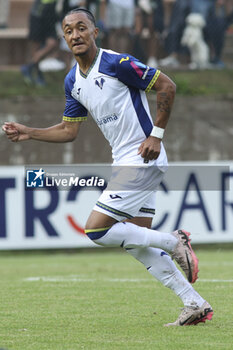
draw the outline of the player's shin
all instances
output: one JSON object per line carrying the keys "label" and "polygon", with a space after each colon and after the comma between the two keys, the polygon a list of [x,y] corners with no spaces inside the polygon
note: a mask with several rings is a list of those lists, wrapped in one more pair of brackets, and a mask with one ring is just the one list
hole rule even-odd
{"label": "player's shin", "polygon": [[150,248],[127,249],[127,252],[143,264],[151,275],[161,282],[164,286],[172,290],[181,299],[185,306],[189,306],[194,305],[201,306],[204,302],[204,300],[193,288],[178,269],[170,257],[167,253],[160,249],[148,247]]}

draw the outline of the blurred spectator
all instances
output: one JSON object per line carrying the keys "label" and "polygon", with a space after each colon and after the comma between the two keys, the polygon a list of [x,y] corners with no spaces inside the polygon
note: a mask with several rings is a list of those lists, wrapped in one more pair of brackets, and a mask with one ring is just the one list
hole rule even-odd
{"label": "blurred spectator", "polygon": [[[166,2],[174,1],[170,24],[168,28],[168,32],[165,38],[165,48],[169,55],[160,61],[160,66],[179,67],[178,55],[180,48],[181,39],[185,26],[185,19],[189,13],[187,20],[189,28],[185,32],[185,36],[183,43],[188,40],[187,46],[189,47],[191,54],[191,61],[195,56],[197,60],[196,62],[192,62],[191,67],[203,68],[208,66],[209,56],[207,44],[210,46],[211,58],[211,63],[222,69],[225,65],[221,60],[221,55],[223,50],[225,33],[230,22],[232,5],[232,0],[164,0],[164,7]],[[191,38],[187,39],[187,32],[191,33],[191,26],[194,25],[193,34],[197,38],[197,34],[199,30],[199,44],[198,48]],[[200,20],[194,19],[195,23],[191,24],[192,20],[192,14],[201,15]],[[201,31],[204,35],[204,40],[201,33]],[[198,50],[199,52],[199,59],[198,56]],[[200,27],[198,28],[198,22]]]}
{"label": "blurred spectator", "polygon": [[163,4],[164,14],[164,24],[165,28],[169,28],[167,27],[169,26],[172,13],[173,9],[173,6],[176,0],[162,0]]}
{"label": "blurred spectator", "polygon": [[[233,1],[225,0],[191,0],[190,5],[190,14],[198,14],[202,16],[205,23],[203,32],[206,40],[210,48],[211,58],[210,62],[219,68],[223,68],[224,64],[221,60],[222,53],[224,44],[225,33],[227,28],[229,24],[229,3]],[[203,42],[202,52],[204,55],[205,48]]]}
{"label": "blurred spectator", "polygon": [[6,28],[8,25],[9,8],[9,0],[0,0],[0,29]]}
{"label": "blurred spectator", "polygon": [[99,25],[104,25],[104,24],[106,9],[106,4],[107,0],[87,0],[87,7],[96,17],[96,19],[97,23],[101,21],[103,23]]}
{"label": "blurred spectator", "polygon": [[45,86],[45,81],[43,75],[39,68],[39,62],[46,57],[57,47],[58,43],[56,31],[56,23],[57,19],[55,10],[56,0],[34,0],[31,10],[30,14],[29,35],[30,44],[31,48],[31,59],[29,63],[21,67],[21,71],[23,75],[26,82],[31,84],[34,83],[39,86]]}
{"label": "blurred spectator", "polygon": [[[134,50],[136,49],[135,56],[140,58],[143,61],[147,59],[147,64],[152,67],[156,69],[158,62],[157,63],[158,53],[158,46],[160,35],[164,28],[163,21],[163,7],[162,0],[138,0],[138,7],[135,20],[135,33],[136,37]],[[140,52],[143,50],[142,46],[142,39],[145,39],[148,44],[146,48],[147,56],[144,55]]]}
{"label": "blurred spectator", "polygon": [[130,52],[133,50],[130,46],[131,41],[130,38],[131,31],[132,31],[134,26],[135,12],[135,0],[109,0],[107,8],[106,25],[109,30],[108,46],[114,49],[119,52]]}
{"label": "blurred spectator", "polygon": [[58,14],[59,12],[62,18],[66,13],[75,8],[80,7],[86,7],[87,5],[87,0],[57,0],[56,10]]}
{"label": "blurred spectator", "polygon": [[[169,6],[169,11],[171,11],[170,20],[167,28],[165,32],[164,40],[164,44],[166,52],[169,53],[167,57],[159,61],[160,66],[165,67],[171,67],[175,68],[179,66],[178,56],[181,46],[181,39],[183,31],[185,27],[185,21],[187,14],[188,16],[189,10],[190,0],[162,0],[167,6],[172,4],[172,10]],[[206,1],[202,0],[200,1]]]}
{"label": "blurred spectator", "polygon": [[[32,51],[30,64],[22,66],[21,70],[26,82],[45,85],[44,77],[40,69],[42,65],[41,60],[47,57],[58,45],[55,25],[56,21],[61,22],[62,17],[70,10],[77,7],[85,7],[94,13],[97,20],[97,25],[100,29],[98,41],[98,46],[110,47],[117,51],[131,53],[152,67],[165,66],[174,68],[179,67],[179,57],[182,49],[181,40],[184,30],[187,16],[191,13],[197,13],[203,16],[206,26],[202,29],[206,43],[210,46],[211,62],[221,69],[224,65],[221,59],[226,29],[233,20],[233,0],[34,0],[30,16],[30,38]],[[60,39],[60,52],[68,70],[72,67],[72,56],[61,34]],[[3,15],[3,7],[7,11],[8,0],[0,0],[0,27],[5,27],[7,15]],[[58,34],[61,26],[57,25]],[[165,50],[167,57],[159,59],[164,56]],[[1,23],[1,18],[5,19]]]}
{"label": "blurred spectator", "polygon": [[225,8],[226,12],[227,26],[229,27],[233,22],[233,0],[226,0],[226,3]]}
{"label": "blurred spectator", "polygon": [[224,68],[224,63],[221,58],[224,45],[225,38],[225,34],[228,27],[231,23],[233,19],[231,16],[233,17],[233,0],[216,0],[216,1],[209,14],[207,18],[206,37],[210,45],[211,51],[211,63],[217,68]]}
{"label": "blurred spectator", "polygon": [[204,18],[206,21],[210,13],[213,9],[215,5],[216,0],[191,0],[190,8],[190,12],[193,13],[197,13],[201,14]]}
{"label": "blurred spectator", "polygon": [[[191,5],[190,12],[193,13],[197,13],[202,15],[205,21],[206,25],[204,29],[205,38],[209,45],[211,45],[215,52],[215,48],[220,54],[221,48],[223,44],[224,34],[225,30],[223,22],[223,17],[221,16],[216,16],[216,13],[215,8],[218,1],[219,0],[191,0]],[[217,41],[214,37],[214,35],[217,35]]]}
{"label": "blurred spectator", "polygon": [[107,29],[105,23],[107,7],[106,8],[107,0],[87,0],[87,8],[93,13],[96,20],[97,27],[99,28],[99,33],[96,41],[98,46],[101,47],[105,46],[106,45],[102,43],[105,41],[107,34]]}

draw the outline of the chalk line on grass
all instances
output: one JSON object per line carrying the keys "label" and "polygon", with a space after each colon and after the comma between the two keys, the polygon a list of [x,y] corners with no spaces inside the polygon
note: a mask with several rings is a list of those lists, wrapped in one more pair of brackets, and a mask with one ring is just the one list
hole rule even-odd
{"label": "chalk line on grass", "polygon": [[[34,277],[28,277],[23,279],[24,281],[29,282],[36,282],[40,281],[45,282],[58,282],[62,283],[67,282],[73,282],[84,283],[88,282],[92,283],[99,282],[120,283],[149,283],[153,282],[153,283],[157,280],[138,278],[101,278],[89,278],[74,276],[36,276]],[[198,279],[197,282],[206,283],[233,283],[233,279]]]}

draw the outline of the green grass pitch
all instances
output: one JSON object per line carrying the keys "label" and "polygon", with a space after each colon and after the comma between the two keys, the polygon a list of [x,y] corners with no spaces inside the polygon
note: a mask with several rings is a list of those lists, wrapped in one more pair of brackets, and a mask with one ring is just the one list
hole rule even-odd
{"label": "green grass pitch", "polygon": [[199,281],[194,285],[197,291],[210,302],[214,310],[213,320],[196,326],[167,328],[162,325],[176,319],[182,306],[181,301],[169,290],[154,280],[144,267],[125,252],[113,250],[94,249],[66,253],[62,252],[56,253],[35,252],[21,253],[1,253],[0,262],[0,348],[11,350],[77,350],[81,349],[96,350],[136,350],[164,349],[168,350],[199,349],[223,350],[232,349],[233,307],[232,297],[233,293],[233,257],[232,250],[209,250],[201,249],[196,251],[200,261]]}

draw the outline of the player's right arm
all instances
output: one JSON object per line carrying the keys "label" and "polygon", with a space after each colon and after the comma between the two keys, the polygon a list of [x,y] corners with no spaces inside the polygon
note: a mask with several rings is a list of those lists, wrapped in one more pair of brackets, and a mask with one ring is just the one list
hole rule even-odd
{"label": "player's right arm", "polygon": [[2,126],[2,130],[7,134],[8,139],[14,142],[22,141],[31,139],[36,140],[48,142],[53,142],[58,143],[69,142],[73,141],[76,137],[82,121],[73,122],[63,121],[56,125],[52,126],[48,128],[32,128],[18,123],[12,122],[7,122]]}
{"label": "player's right arm", "polygon": [[76,67],[75,65],[67,75],[65,79],[65,90],[66,102],[65,109],[62,122],[53,126],[46,128],[31,128],[21,124],[12,122],[7,122],[3,125],[2,129],[6,134],[8,138],[13,142],[28,140],[30,139],[48,142],[53,142],[58,143],[69,142],[73,141],[76,137],[82,121],[87,120],[87,110],[78,100],[74,98],[72,92],[74,88]]}

